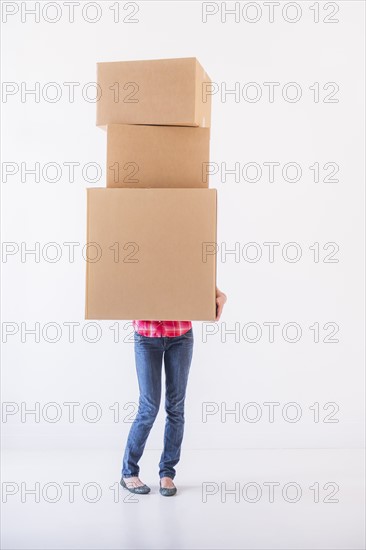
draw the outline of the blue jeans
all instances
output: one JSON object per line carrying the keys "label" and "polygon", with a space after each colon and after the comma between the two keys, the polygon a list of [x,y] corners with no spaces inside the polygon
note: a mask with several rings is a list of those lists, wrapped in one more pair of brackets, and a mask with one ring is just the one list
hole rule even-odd
{"label": "blue jeans", "polygon": [[164,438],[164,446],[159,465],[159,477],[169,477],[174,479],[176,472],[174,466],[179,462],[184,430],[184,405],[189,372],[193,353],[193,346],[194,340],[192,327],[188,332],[180,336],[172,337],[149,337],[141,335],[135,332],[134,339],[136,367],[140,394],[138,411],[129,433],[123,459],[122,474],[125,478],[139,476],[139,468],[138,463],[143,453],[147,439],[159,410],[161,397],[162,361],[164,355],[166,388],[165,399],[166,420]]}

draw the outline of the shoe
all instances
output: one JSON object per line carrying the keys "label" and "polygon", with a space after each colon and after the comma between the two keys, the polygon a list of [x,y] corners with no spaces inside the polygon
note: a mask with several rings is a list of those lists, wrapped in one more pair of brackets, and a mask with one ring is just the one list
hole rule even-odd
{"label": "shoe", "polygon": [[159,491],[161,495],[166,496],[172,496],[176,494],[177,490],[177,488],[176,487],[172,488],[163,488],[161,485],[161,481],[158,483],[160,484],[160,488]]}
{"label": "shoe", "polygon": [[141,486],[133,487],[131,487],[127,485],[122,476],[120,483],[122,486],[123,487],[128,490],[132,493],[139,494],[145,494],[149,493],[151,489],[145,484]]}

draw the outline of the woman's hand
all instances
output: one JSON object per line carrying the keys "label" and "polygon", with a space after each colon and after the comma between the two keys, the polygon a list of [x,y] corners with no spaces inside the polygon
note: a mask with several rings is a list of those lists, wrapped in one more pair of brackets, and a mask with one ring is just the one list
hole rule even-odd
{"label": "woman's hand", "polygon": [[226,294],[221,291],[216,287],[216,317],[215,321],[219,321],[225,302],[226,304],[227,298]]}

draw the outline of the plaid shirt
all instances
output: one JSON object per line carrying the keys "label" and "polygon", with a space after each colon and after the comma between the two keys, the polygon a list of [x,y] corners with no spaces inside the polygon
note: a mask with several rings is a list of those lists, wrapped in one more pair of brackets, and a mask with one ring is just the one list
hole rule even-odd
{"label": "plaid shirt", "polygon": [[135,331],[144,336],[153,337],[173,337],[180,336],[189,331],[192,327],[191,321],[165,321],[143,320],[133,320],[133,326]]}

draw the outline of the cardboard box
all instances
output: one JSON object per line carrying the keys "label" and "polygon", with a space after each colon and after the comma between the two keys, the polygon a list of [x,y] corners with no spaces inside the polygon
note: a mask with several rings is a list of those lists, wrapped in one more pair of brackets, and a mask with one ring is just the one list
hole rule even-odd
{"label": "cardboard box", "polygon": [[196,58],[179,58],[172,59],[113,62],[103,62],[97,63],[97,80],[99,95],[97,102],[97,125],[104,127],[108,124],[142,124],[165,125],[194,126],[209,127],[211,114],[211,95],[206,93],[211,84],[211,80]]}
{"label": "cardboard box", "polygon": [[215,321],[216,308],[216,189],[123,189],[87,188],[87,233],[86,298],[85,319],[111,320],[115,319],[126,320],[140,319],[149,320],[192,320]]}
{"label": "cardboard box", "polygon": [[141,188],[151,187],[170,188],[208,188],[208,178],[205,171],[203,178],[204,163],[209,163],[210,128],[202,128],[159,126],[128,125],[113,124],[107,126],[107,187],[118,187]]}

